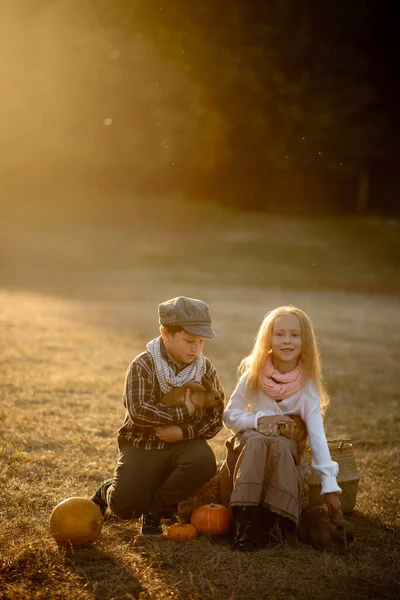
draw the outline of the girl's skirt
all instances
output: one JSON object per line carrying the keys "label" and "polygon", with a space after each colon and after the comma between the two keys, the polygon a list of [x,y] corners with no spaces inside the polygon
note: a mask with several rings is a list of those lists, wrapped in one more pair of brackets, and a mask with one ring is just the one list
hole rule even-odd
{"label": "girl's skirt", "polygon": [[246,506],[250,505],[263,506],[276,513],[293,521],[298,524],[302,508],[301,503],[301,476],[297,461],[297,445],[295,441],[282,436],[267,436],[254,430],[249,430],[230,438],[226,441],[227,455],[226,462],[233,486],[229,506]]}

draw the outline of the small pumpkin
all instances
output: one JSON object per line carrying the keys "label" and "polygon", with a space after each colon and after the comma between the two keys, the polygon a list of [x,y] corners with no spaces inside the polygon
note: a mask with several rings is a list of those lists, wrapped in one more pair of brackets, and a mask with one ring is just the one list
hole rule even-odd
{"label": "small pumpkin", "polygon": [[183,542],[193,538],[197,536],[197,531],[195,527],[191,524],[184,524],[178,516],[176,516],[177,522],[169,526],[167,530],[167,535],[168,539],[175,541]]}
{"label": "small pumpkin", "polygon": [[192,514],[191,519],[191,524],[197,529],[198,533],[213,535],[224,535],[229,531],[230,521],[230,510],[221,504],[209,503],[211,504],[202,505],[196,508]]}

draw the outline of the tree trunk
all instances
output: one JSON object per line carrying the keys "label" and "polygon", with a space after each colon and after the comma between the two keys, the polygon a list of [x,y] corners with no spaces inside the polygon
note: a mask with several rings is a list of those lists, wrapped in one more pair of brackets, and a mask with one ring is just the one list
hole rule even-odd
{"label": "tree trunk", "polygon": [[357,209],[359,214],[365,214],[369,207],[370,180],[368,170],[364,169],[359,176],[358,186]]}

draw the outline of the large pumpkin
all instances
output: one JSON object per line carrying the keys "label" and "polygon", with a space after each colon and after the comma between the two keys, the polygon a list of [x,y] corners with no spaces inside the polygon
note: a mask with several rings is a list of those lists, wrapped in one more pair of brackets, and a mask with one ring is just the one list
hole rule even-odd
{"label": "large pumpkin", "polygon": [[229,509],[222,505],[212,503],[210,504],[202,505],[196,508],[192,514],[191,519],[191,524],[197,529],[198,533],[213,535],[222,535],[228,533],[230,522],[230,514]]}
{"label": "large pumpkin", "polygon": [[57,544],[63,544],[80,545],[94,542],[99,538],[103,523],[103,518],[100,509],[94,502],[87,498],[81,497],[71,497],[60,502],[53,510],[50,516],[50,532]]}

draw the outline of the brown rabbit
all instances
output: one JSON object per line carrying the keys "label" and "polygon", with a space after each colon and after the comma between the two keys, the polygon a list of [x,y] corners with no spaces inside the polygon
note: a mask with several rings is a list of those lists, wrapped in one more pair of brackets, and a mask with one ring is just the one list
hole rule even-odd
{"label": "brown rabbit", "polygon": [[301,517],[298,531],[299,537],[302,541],[321,549],[332,550],[337,549],[346,550],[352,547],[354,539],[350,524],[344,519],[330,514],[327,506],[324,504],[306,510]]}
{"label": "brown rabbit", "polygon": [[279,425],[279,429],[280,435],[290,438],[297,442],[297,448],[298,460],[299,462],[305,450],[307,441],[307,429],[305,423],[299,415],[292,414],[294,415],[289,415],[294,422],[294,424],[291,423],[287,424]]}
{"label": "brown rabbit", "polygon": [[222,395],[213,387],[209,378],[205,376],[202,381],[204,385],[191,381],[188,382],[179,387],[174,387],[167,393],[163,397],[161,401],[164,404],[170,407],[175,407],[182,406],[185,401],[186,390],[189,389],[191,393],[190,399],[196,409],[196,413],[199,417],[203,417],[204,408],[220,406],[223,401]]}
{"label": "brown rabbit", "polygon": [[299,415],[288,415],[292,420],[292,422],[283,424],[276,424],[272,423],[266,424],[262,424],[257,427],[258,431],[268,436],[277,436],[281,435],[294,440],[297,444],[297,459],[299,464],[306,447],[307,437],[307,430],[304,422]]}

